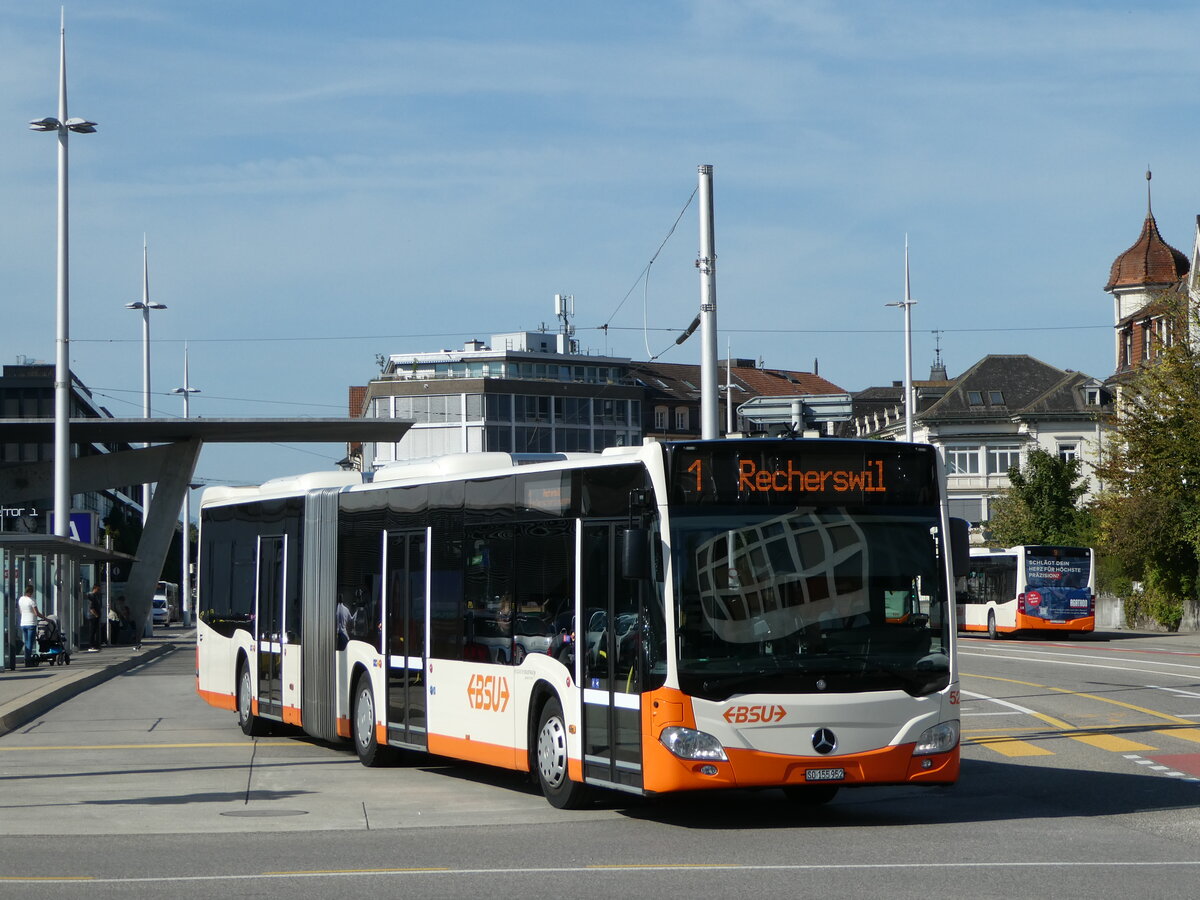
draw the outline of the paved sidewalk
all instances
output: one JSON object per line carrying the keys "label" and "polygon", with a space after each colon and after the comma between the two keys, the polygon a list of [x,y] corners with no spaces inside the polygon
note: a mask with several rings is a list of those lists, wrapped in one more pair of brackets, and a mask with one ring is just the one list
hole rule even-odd
{"label": "paved sidewalk", "polygon": [[190,647],[195,645],[195,629],[177,625],[170,628],[157,628],[154,636],[143,639],[139,650],[133,645],[107,645],[97,652],[72,651],[70,665],[54,665],[42,664],[35,668],[25,668],[19,653],[16,670],[0,669],[0,735],[5,734],[61,703],[107,680],[180,647]]}

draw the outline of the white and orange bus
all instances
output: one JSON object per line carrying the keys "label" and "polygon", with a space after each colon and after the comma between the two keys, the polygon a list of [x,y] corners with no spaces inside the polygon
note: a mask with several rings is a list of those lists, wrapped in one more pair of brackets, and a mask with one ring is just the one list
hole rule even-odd
{"label": "white and orange bus", "polygon": [[465,454],[387,467],[371,475],[328,473],[278,480],[253,488],[209,488],[202,501],[199,570],[198,691],[210,704],[234,710],[248,735],[285,723],[325,740],[349,739],[365,765],[378,765],[401,750],[420,751],[531,773],[552,805],[580,807],[595,787],[645,795],[684,790],[778,786],[800,802],[826,802],[842,785],[951,783],[959,773],[958,673],[955,652],[952,549],[966,570],[966,524],[948,518],[938,455],[927,445],[812,439],[736,439],[615,448],[601,453],[523,457],[500,453]]}
{"label": "white and orange bus", "polygon": [[1095,626],[1095,561],[1092,549],[1085,547],[1039,545],[1021,545],[1002,549],[972,548],[970,552],[970,570],[965,589],[958,595],[958,620],[960,629],[985,633],[997,640],[1001,635],[1032,632],[1091,633]]}

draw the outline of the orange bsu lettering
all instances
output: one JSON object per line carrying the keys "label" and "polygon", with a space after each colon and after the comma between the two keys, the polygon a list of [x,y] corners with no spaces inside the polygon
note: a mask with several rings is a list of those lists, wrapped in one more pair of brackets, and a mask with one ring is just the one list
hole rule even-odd
{"label": "orange bsu lettering", "polygon": [[728,723],[735,724],[745,724],[770,723],[782,721],[786,716],[786,711],[783,706],[775,705],[756,705],[752,706],[739,706],[731,707],[724,712],[723,716]]}
{"label": "orange bsu lettering", "polygon": [[469,704],[472,709],[501,712],[506,709],[510,699],[510,693],[508,679],[502,676],[474,674],[467,685],[467,692]]}
{"label": "orange bsu lettering", "polygon": [[739,464],[738,490],[747,492],[816,493],[831,491],[840,493],[849,492],[887,492],[883,472],[883,460],[869,461],[863,470],[816,470],[796,468],[794,461],[788,460],[786,467],[772,470],[758,467],[754,460],[740,459]]}

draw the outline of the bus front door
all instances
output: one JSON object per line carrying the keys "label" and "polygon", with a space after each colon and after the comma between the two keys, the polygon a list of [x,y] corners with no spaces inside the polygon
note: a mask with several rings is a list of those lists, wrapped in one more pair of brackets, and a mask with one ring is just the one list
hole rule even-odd
{"label": "bus front door", "polygon": [[283,655],[286,642],[285,618],[286,536],[259,536],[257,551],[257,581],[255,619],[258,667],[258,705],[260,714],[282,719],[283,709]]}
{"label": "bus front door", "polygon": [[630,791],[639,792],[643,786],[640,725],[641,688],[639,659],[642,630],[639,626],[637,583],[622,577],[619,550],[626,528],[620,523],[584,523],[582,531],[580,576],[580,616],[576,629],[576,653],[582,657],[584,775],[587,782]]}
{"label": "bus front door", "polygon": [[418,749],[427,748],[426,687],[426,535],[424,531],[407,532],[390,532],[386,533],[384,565],[385,571],[384,633],[386,637],[385,653],[388,663],[387,696],[388,742]]}

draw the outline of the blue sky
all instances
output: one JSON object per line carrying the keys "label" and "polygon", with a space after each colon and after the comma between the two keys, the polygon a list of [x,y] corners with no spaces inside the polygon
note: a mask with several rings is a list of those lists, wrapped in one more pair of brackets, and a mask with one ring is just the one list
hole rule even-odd
{"label": "blue sky", "polygon": [[[1153,168],[1154,210],[1164,238],[1190,255],[1200,195],[1194,176],[1200,9],[1195,4],[878,2],[830,3],[795,0],[545,3],[92,0],[67,5],[69,113],[98,121],[99,133],[71,139],[71,366],[116,416],[141,415],[140,318],[122,304],[140,298],[142,234],[150,241],[151,298],[170,307],[152,318],[154,411],[178,416],[184,340],[190,341],[194,416],[344,415],[347,386],[371,379],[377,354],[461,346],[465,339],[553,324],[553,294],[573,293],[583,348],[642,359],[668,346],[698,309],[696,204],[691,205],[643,284],[638,278],[694,190],[698,163],[714,165],[719,347],[776,367],[812,370],[850,391],[903,377],[902,314],[883,305],[902,298],[904,234],[911,244],[914,374],[924,377],[934,356],[935,330],[952,376],[988,353],[1030,353],[1051,364],[1104,377],[1113,371],[1112,300],[1102,289],[1114,258],[1136,240],[1145,212],[1145,167]],[[55,139],[26,130],[28,120],[56,113],[59,2],[0,0],[0,140],[0,282],[4,289],[0,360],[54,358]],[[198,475],[241,483],[332,466],[343,447],[206,447]],[[661,358],[696,363],[696,338]]]}

